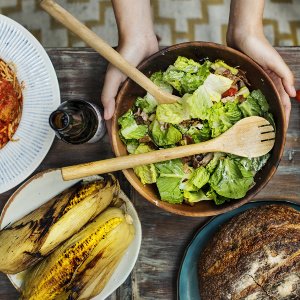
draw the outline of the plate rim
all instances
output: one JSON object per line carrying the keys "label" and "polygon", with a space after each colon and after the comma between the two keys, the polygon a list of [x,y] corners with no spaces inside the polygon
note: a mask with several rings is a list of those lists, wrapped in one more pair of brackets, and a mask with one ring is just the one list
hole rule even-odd
{"label": "plate rim", "polygon": [[[250,207],[242,211],[245,211],[251,208],[255,203],[259,206],[271,204],[275,204],[294,205],[298,206],[300,212],[300,203],[295,202],[287,198],[282,197],[278,197],[278,199],[283,199],[281,200],[274,200],[277,197],[273,197],[273,200],[257,199],[249,202],[243,205],[225,213],[218,215],[214,216],[202,225],[196,232],[186,246],[183,254],[181,259],[180,266],[178,270],[177,278],[176,283],[176,295],[178,300],[183,300],[183,299],[180,295],[182,289],[180,288],[180,284],[182,276],[182,270],[185,263],[186,258],[191,247],[200,233],[201,233],[203,229],[211,224],[216,219],[220,218],[224,215],[234,212],[236,209],[236,211],[232,217],[236,216],[239,212],[237,211],[243,208],[250,206]],[[226,222],[225,220],[222,224]],[[200,293],[199,296],[200,298]]]}
{"label": "plate rim", "polygon": [[[119,195],[125,202],[125,206],[130,205],[136,217],[136,224],[134,225],[135,229],[135,235],[137,246],[134,251],[134,255],[131,255],[132,261],[131,267],[126,269],[127,270],[121,278],[117,287],[109,292],[107,292],[103,295],[101,295],[105,287],[103,289],[100,293],[92,298],[91,299],[99,300],[103,300],[110,296],[113,293],[125,282],[128,277],[132,272],[137,262],[140,251],[142,240],[142,228],[140,219],[137,211],[134,205],[125,192],[121,188]],[[59,168],[52,168],[40,172],[36,174],[28,179],[10,196],[8,200],[5,204],[1,212],[0,217],[0,227],[1,227],[5,214],[7,210],[10,205],[15,199],[18,194],[32,182],[37,179],[40,178],[49,173],[53,173],[62,170]],[[17,291],[20,293],[21,290],[14,280],[11,279],[11,276],[17,276],[18,272],[17,274],[5,274],[6,276]],[[79,177],[78,181],[83,179]],[[90,177],[88,176],[82,178],[85,178]],[[127,250],[126,250],[124,254],[125,255]]]}
{"label": "plate rim", "polygon": [[[17,29],[22,35],[26,37],[40,56],[46,67],[46,70],[49,75],[50,82],[52,86],[53,98],[53,103],[57,102],[56,106],[60,105],[61,99],[60,88],[57,75],[55,69],[51,60],[46,50],[39,41],[35,38],[33,34],[22,25],[16,21],[0,13],[0,23],[2,20],[12,27]],[[0,185],[0,195],[6,192],[15,187],[26,180],[40,165],[47,155],[53,143],[55,137],[55,133],[49,130],[49,136],[48,141],[43,151],[38,153],[43,155],[35,156],[31,165],[34,167],[28,168],[18,176],[16,176],[16,179],[4,184]]]}

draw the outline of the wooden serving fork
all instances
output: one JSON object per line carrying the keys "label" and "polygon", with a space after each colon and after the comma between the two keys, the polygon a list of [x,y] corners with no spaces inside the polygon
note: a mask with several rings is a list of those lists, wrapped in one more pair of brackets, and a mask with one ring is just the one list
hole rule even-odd
{"label": "wooden serving fork", "polygon": [[261,156],[267,153],[273,148],[275,141],[275,132],[273,126],[263,117],[253,116],[242,119],[235,124],[227,131],[216,138],[205,142],[154,151],[146,153],[129,155],[104,160],[65,167],[61,169],[63,179],[68,180],[75,179],[87,176],[127,169],[142,165],[180,158],[201,153],[216,152],[222,152],[234,154],[239,156],[251,158]]}

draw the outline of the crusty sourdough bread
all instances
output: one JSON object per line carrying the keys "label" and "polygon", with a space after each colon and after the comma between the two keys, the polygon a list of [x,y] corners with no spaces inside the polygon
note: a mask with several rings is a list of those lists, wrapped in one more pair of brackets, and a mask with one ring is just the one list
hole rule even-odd
{"label": "crusty sourdough bread", "polygon": [[300,212],[286,205],[266,205],[248,210],[236,216],[221,228],[205,248],[200,257],[199,264],[199,281],[201,300],[238,299],[252,300],[257,299],[266,300],[270,299],[283,300],[300,299]]}

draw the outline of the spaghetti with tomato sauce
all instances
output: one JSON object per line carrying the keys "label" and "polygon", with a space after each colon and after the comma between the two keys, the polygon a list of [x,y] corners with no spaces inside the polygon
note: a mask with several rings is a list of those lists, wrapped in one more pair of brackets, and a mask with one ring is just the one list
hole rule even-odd
{"label": "spaghetti with tomato sauce", "polygon": [[18,81],[15,70],[12,65],[8,65],[7,63],[0,59],[0,149],[4,147],[10,140],[13,140],[13,136],[17,129],[21,119],[23,98],[22,95],[22,85]]}

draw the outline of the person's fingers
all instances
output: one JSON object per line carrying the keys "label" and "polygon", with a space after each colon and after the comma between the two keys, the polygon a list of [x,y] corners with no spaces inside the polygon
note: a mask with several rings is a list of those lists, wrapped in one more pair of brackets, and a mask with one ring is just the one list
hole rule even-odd
{"label": "person's fingers", "polygon": [[296,93],[296,91],[294,85],[294,78],[293,74],[289,68],[279,54],[276,51],[276,55],[275,53],[277,59],[271,59],[269,63],[268,64],[268,68],[274,72],[282,79],[282,83],[285,90],[287,94],[291,97],[295,97]]}
{"label": "person's fingers", "polygon": [[124,81],[125,77],[120,71],[113,67],[108,67],[107,73],[106,74],[103,88],[101,97],[101,101],[103,105],[104,109],[104,119],[107,120],[111,119],[113,115],[115,108],[115,98],[118,92],[118,90],[122,82]]}
{"label": "person's fingers", "polygon": [[286,124],[286,130],[288,126],[291,109],[291,103],[289,95],[287,94],[282,82],[281,78],[278,77],[274,72],[270,72],[269,74],[276,87],[281,99],[282,103],[284,107],[285,112]]}

